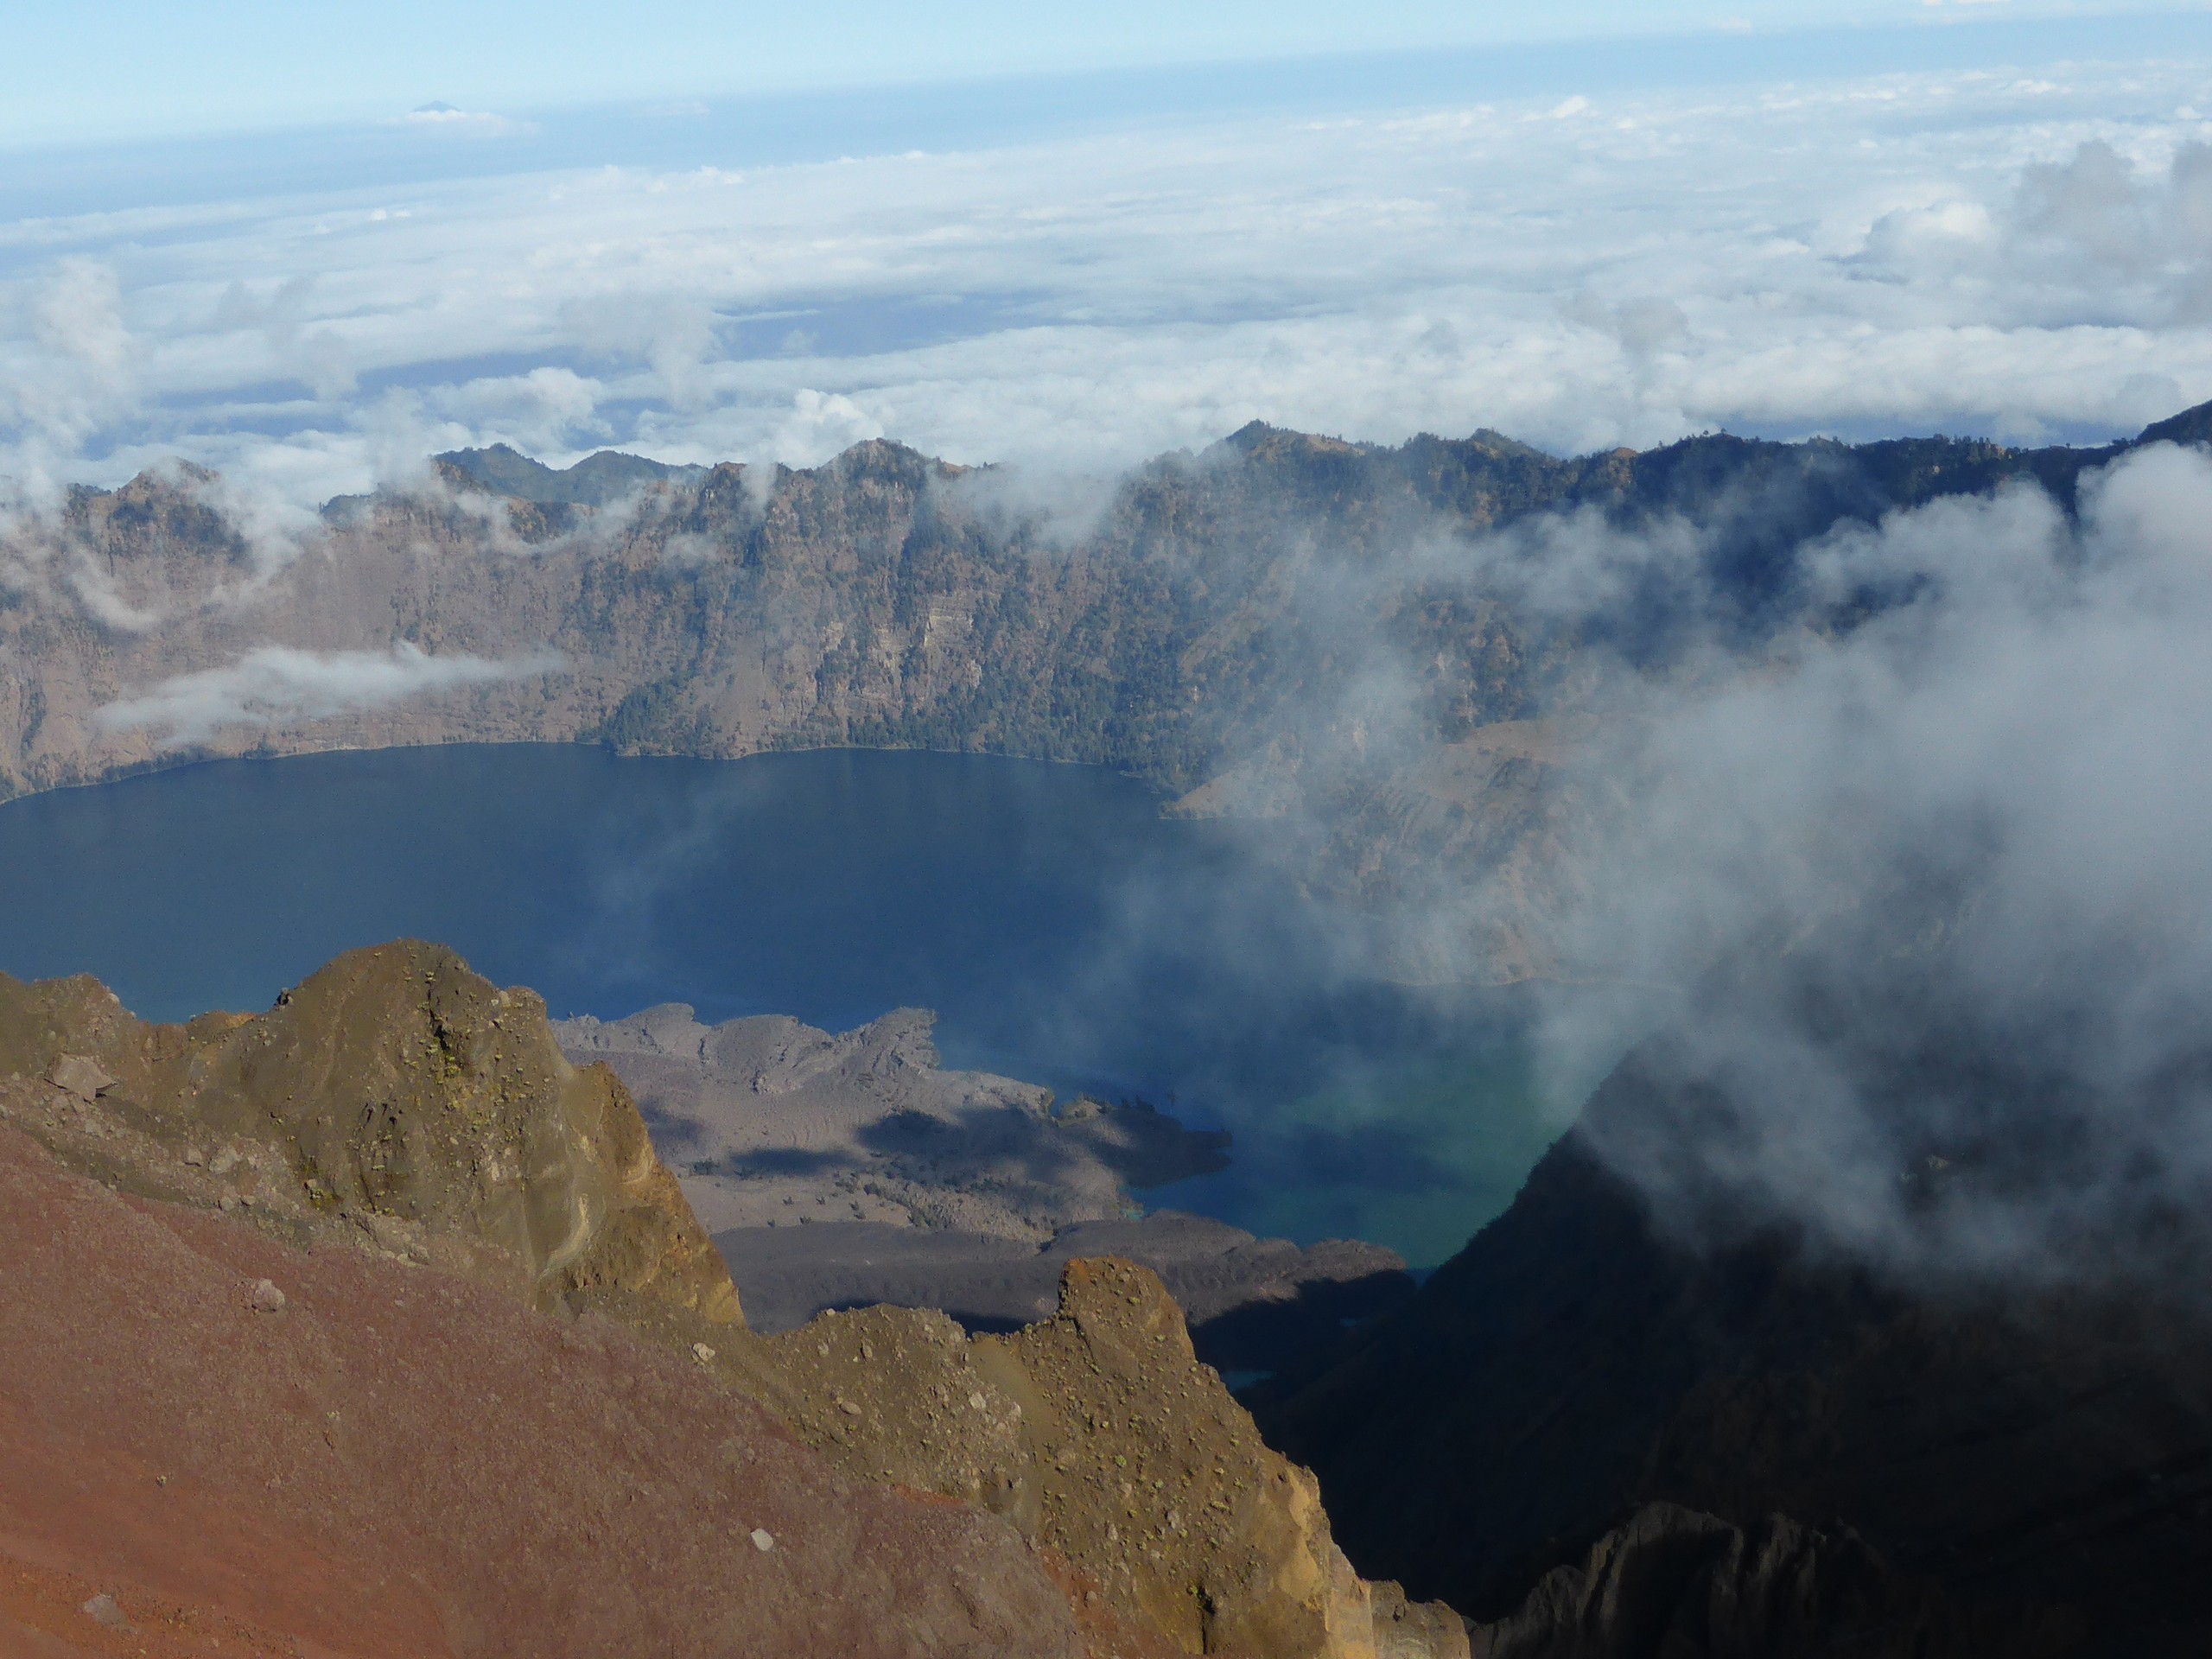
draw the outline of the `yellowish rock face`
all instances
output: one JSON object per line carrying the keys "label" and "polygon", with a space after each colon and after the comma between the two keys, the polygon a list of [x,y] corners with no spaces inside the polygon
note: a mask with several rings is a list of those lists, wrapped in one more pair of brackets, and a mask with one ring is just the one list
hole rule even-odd
{"label": "yellowish rock face", "polygon": [[143,1177],[172,1173],[188,1198],[201,1185],[315,1236],[357,1234],[377,1247],[496,1281],[541,1306],[567,1299],[637,1298],[718,1325],[739,1321],[738,1297],[726,1269],[653,1150],[635,1107],[611,1072],[572,1068],[557,1052],[534,993],[498,990],[442,947],[404,942],[341,956],[257,1016],[206,1015],[183,1027],[145,1026],[91,979],[0,984],[0,1071],[46,1079],[116,1132],[84,1137]]}

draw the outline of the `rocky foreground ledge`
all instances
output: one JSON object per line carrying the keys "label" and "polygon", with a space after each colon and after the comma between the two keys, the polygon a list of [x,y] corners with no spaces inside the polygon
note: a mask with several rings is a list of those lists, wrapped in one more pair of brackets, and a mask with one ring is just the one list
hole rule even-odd
{"label": "rocky foreground ledge", "polygon": [[1470,1639],[1457,1615],[1359,1579],[1334,1543],[1312,1477],[1272,1452],[1191,1344],[1180,1312],[1150,1271],[1112,1258],[1068,1262],[1053,1316],[1007,1335],[971,1338],[945,1315],[885,1307],[824,1316],[772,1338],[746,1329],[731,1280],[615,1076],[564,1060],[535,995],[494,988],[442,948],[404,943],[342,957],[258,1014],[147,1026],[91,979],[0,983],[0,1640],[49,1652],[321,1651],[333,1654],[1245,1654],[1259,1659],[1459,1659]]}
{"label": "rocky foreground ledge", "polygon": [[[2040,1626],[1992,1648],[1934,1575],[1910,1576],[1847,1525],[1717,1516],[1592,1478],[1617,1450],[1619,1395],[1536,1361],[1586,1338],[1641,1374],[1664,1369],[1630,1343],[1670,1327],[1576,1296],[1577,1262],[1620,1246],[1648,1268],[1662,1257],[1592,1204],[1560,1268],[1525,1260],[1496,1298],[1537,1314],[1517,1344],[1465,1343],[1433,1318],[1470,1272],[1352,1338],[1353,1353],[1387,1353],[1421,1397],[1346,1382],[1342,1357],[1273,1390],[1276,1428],[1322,1453],[1369,1561],[1397,1558],[1429,1573],[1489,1516],[1513,1516],[1532,1537],[1516,1597],[1476,1585],[1483,1623],[1360,1575],[1337,1543],[1313,1474],[1281,1456],[1201,1357],[1159,1274],[1113,1255],[1066,1259],[1049,1315],[1001,1334],[970,1334],[945,1313],[882,1306],[825,1313],[773,1336],[747,1328],[732,1281],[616,1076],[565,1060],[534,995],[492,987],[439,947],[404,943],[341,957],[260,1014],[147,1026],[92,979],[0,983],[0,1653],[385,1656],[1042,1656],[1069,1659],[1748,1659],[1772,1654],[1923,1659],[2089,1651]],[[1775,1427],[1697,1442],[1720,1481],[1762,1446],[1822,1446]],[[1347,1458],[1318,1427],[1314,1400],[1397,1458]],[[1484,1457],[1426,1431],[1436,1407],[1504,1444]],[[1495,1412],[1499,1375],[1522,1376],[1541,1421]]]}

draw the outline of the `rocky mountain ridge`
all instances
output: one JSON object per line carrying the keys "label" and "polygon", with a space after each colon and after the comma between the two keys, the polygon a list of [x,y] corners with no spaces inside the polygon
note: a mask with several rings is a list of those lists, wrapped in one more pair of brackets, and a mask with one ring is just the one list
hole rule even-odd
{"label": "rocky mountain ridge", "polygon": [[[231,511],[221,481],[188,466],[72,497],[57,517],[17,522],[0,551],[0,795],[52,787],[202,756],[461,741],[562,741],[716,757],[828,744],[981,750],[1113,766],[1145,777],[1187,810],[1254,817],[1315,889],[1438,922],[1397,935],[1384,969],[1404,976],[1516,979],[1557,966],[1552,929],[1578,823],[1603,809],[1573,766],[1587,713],[1586,623],[1530,608],[1498,572],[1542,553],[1499,542],[1504,531],[1568,520],[1694,528],[1698,613],[1754,632],[1792,623],[1796,550],[1832,524],[2027,480],[2070,502],[2079,477],[2129,448],[2021,450],[1964,439],[1765,444],[1714,434],[1650,451],[1555,459],[1491,433],[1381,448],[1253,426],[1197,456],[1162,457],[1121,479],[1095,523],[1062,523],[1026,504],[988,469],[960,469],[878,440],[813,470],[678,469],[602,455],[561,474],[500,451],[455,452],[415,489],[334,502],[319,528],[288,541]],[[1607,624],[1611,645],[1663,653],[1682,624],[1681,597],[1654,590]],[[2194,410],[2137,440],[2201,441],[2208,417]],[[1475,911],[1437,900],[1479,887],[1488,897]]]}

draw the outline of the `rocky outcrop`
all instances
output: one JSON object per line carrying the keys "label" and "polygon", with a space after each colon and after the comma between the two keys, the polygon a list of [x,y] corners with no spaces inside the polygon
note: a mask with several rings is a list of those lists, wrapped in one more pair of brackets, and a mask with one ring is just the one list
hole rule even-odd
{"label": "rocky outcrop", "polygon": [[1072,1262],[1065,1272],[1057,1317],[1007,1338],[978,1342],[986,1363],[1002,1357],[1019,1370],[1027,1439],[1034,1453],[1041,1541],[1074,1559],[1111,1560],[1103,1586],[1110,1605],[1170,1634],[1187,1652],[1237,1651],[1287,1655],[1364,1655],[1375,1648],[1372,1597],[1334,1543],[1313,1478],[1268,1449],[1212,1370],[1196,1362],[1180,1314],[1154,1274],[1110,1259]]}
{"label": "rocky outcrop", "polygon": [[[317,972],[259,1016],[207,1015],[183,1027],[145,1026],[88,977],[27,985],[0,976],[0,1100],[74,1166],[112,1174],[145,1190],[241,1207],[298,1238],[344,1238],[497,1282],[536,1306],[615,1300],[648,1305],[716,1327],[741,1319],[728,1272],[652,1147],[635,1105],[605,1068],[574,1069],[560,1054],[533,993],[495,990],[443,948],[404,943],[350,953]],[[89,1065],[110,1077],[90,1099],[67,1085]]]}
{"label": "rocky outcrop", "polygon": [[967,1339],[945,1315],[883,1307],[825,1316],[766,1344],[804,1402],[793,1417],[801,1433],[845,1470],[967,1497],[1010,1518],[1042,1547],[1082,1567],[1101,1604],[1133,1625],[1164,1633],[1180,1652],[1371,1659],[1384,1631],[1404,1659],[1457,1659],[1467,1650],[1461,1621],[1442,1608],[1409,1609],[1394,1587],[1363,1584],[1335,1545],[1312,1477],[1268,1449],[1212,1369],[1196,1361],[1179,1312],[1150,1271],[1111,1258],[1071,1262],[1064,1271],[1056,1316],[1008,1336]]}
{"label": "rocky outcrop", "polygon": [[[495,989],[438,947],[401,944],[342,957],[257,1016],[209,1014],[181,1027],[143,1025],[90,979],[0,984],[0,1134],[29,1135],[92,1200],[176,1233],[236,1242],[235,1311],[247,1331],[285,1331],[324,1312],[315,1272],[392,1274],[472,1320],[487,1295],[519,1318],[599,1321],[648,1377],[696,1377],[744,1424],[765,1408],[854,1484],[897,1487],[995,1513],[1069,1596],[1076,1637],[1096,1652],[1243,1652],[1255,1659],[1371,1659],[1382,1630],[1417,1659],[1465,1652],[1457,1620],[1395,1595],[1363,1584],[1335,1548],[1311,1478],[1268,1450],[1217,1374],[1195,1358],[1180,1313],[1153,1274],[1127,1262],[1070,1262],[1055,1317],[1010,1337],[971,1338],[944,1314],[886,1307],[824,1317],[774,1338],[745,1330],[729,1280],[613,1075],[563,1060],[535,996]],[[467,1436],[563,1363],[540,1343],[513,1364],[491,1362],[388,1311],[372,1311],[365,1330],[315,1331],[312,1353],[335,1376],[283,1397],[335,1437],[383,1367],[413,1365],[416,1343],[436,1344],[410,1411],[440,1417],[437,1457],[487,1484],[504,1465]],[[717,1491],[747,1491],[742,1444],[693,1414],[668,1444],[620,1428],[645,1467],[696,1464]],[[601,1468],[559,1500],[518,1479],[514,1500],[556,1502],[589,1538],[643,1476]],[[1048,1618],[1016,1642],[905,1635],[876,1644],[830,1640],[834,1651],[1067,1651]],[[957,1567],[917,1605],[934,1608],[948,1593],[979,1628],[1021,1623],[1020,1599]],[[241,1466],[253,1480],[315,1480],[288,1440]],[[87,1268],[75,1311],[126,1306],[133,1294]],[[84,1528],[154,1525],[143,1494],[94,1513]],[[424,1473],[408,1502],[467,1508],[467,1491]],[[67,1321],[54,1286],[13,1280],[38,1319]],[[204,1400],[223,1360],[195,1347],[179,1363]],[[651,1645],[688,1652],[659,1610],[636,1617]],[[716,1596],[750,1581],[689,1547],[676,1558],[718,1574]],[[828,1548],[866,1552],[866,1505]],[[481,1618],[537,1628],[487,1592]],[[517,1534],[501,1500],[486,1510],[486,1537]],[[33,1196],[0,1232],[40,1233]],[[567,1433],[588,1439],[600,1418],[588,1398]],[[541,1545],[550,1581],[570,1542]],[[373,1439],[359,1442],[361,1479],[373,1479]],[[474,1585],[467,1560],[433,1583]],[[82,1334],[35,1338],[73,1355]],[[768,1651],[791,1639],[772,1621]]]}

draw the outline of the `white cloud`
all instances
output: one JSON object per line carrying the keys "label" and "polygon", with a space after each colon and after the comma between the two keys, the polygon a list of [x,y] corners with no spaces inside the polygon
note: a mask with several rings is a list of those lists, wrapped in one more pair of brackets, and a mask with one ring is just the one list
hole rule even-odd
{"label": "white cloud", "polygon": [[539,367],[524,375],[482,378],[433,389],[424,400],[433,410],[471,433],[492,441],[508,442],[529,454],[565,451],[578,436],[588,440],[612,435],[608,428],[596,418],[597,404],[607,390],[603,385],[566,368]]}
{"label": "white cloud", "polygon": [[529,130],[528,124],[518,123],[495,113],[466,110],[439,101],[417,107],[396,118],[397,124],[418,130],[485,136],[493,136]]}
{"label": "white cloud", "polygon": [[[1703,1118],[1597,1117],[1598,1142],[1682,1221],[1719,1188],[1857,1249],[1918,1268],[2091,1270],[2110,1261],[2070,1251],[2169,1203],[2194,1211],[2212,1173],[2212,1096],[2202,1084],[2202,994],[2212,951],[2212,663],[2202,644],[2212,625],[2212,459],[2155,445],[2085,480],[2078,524],[2033,486],[1950,501],[1833,532],[1802,554],[1801,600],[1847,611],[1870,590],[1895,601],[1859,625],[1731,643],[1725,594],[1701,589],[1713,629],[1703,652],[1622,676],[1614,690],[1635,717],[1615,724],[1605,776],[1623,793],[1573,921],[1576,968],[1664,994],[1631,1001],[1630,1029],[1662,1018],[1682,1036],[1650,1062],[1662,1075],[1700,1079]],[[1613,606],[1638,559],[1691,601],[1707,581],[1692,547],[1655,545],[1590,518],[1555,526],[1554,614]],[[1590,1028],[1618,1012],[1576,995],[1556,1000],[1551,1051],[1569,1071],[1618,1045]],[[1961,1169],[1954,1199],[1930,1210],[1910,1174],[1934,1155]],[[2018,1147],[2065,1144],[2065,1167],[2010,1163]]]}
{"label": "white cloud", "polygon": [[98,722],[110,731],[146,730],[156,733],[158,747],[174,749],[204,741],[225,727],[323,720],[354,711],[382,708],[425,692],[525,677],[557,671],[563,664],[557,655],[542,652],[515,658],[493,659],[468,655],[433,656],[404,641],[387,652],[366,651],[314,652],[275,645],[259,647],[225,667],[173,677],[140,695],[107,705],[98,713]]}
{"label": "white cloud", "polygon": [[224,202],[0,226],[0,472],[104,480],[165,452],[331,493],[391,474],[395,432],[439,446],[505,439],[557,461],[609,443],[681,459],[818,459],[823,446],[879,431],[960,461],[1025,459],[1101,467],[1217,436],[1253,416],[1377,440],[1489,424],[1559,449],[1651,444],[1713,425],[1782,431],[1944,427],[2024,439],[2113,432],[2212,391],[2212,221],[2200,108],[2212,90],[2187,66],[2134,66],[2048,78],[1965,73],[1605,99],[1601,119],[1543,119],[1560,102],[1435,108],[1351,121],[1249,119],[1101,133],[975,153],[887,156],[820,165],[491,175],[390,192]]}

